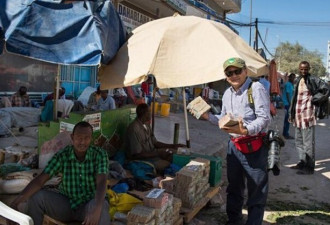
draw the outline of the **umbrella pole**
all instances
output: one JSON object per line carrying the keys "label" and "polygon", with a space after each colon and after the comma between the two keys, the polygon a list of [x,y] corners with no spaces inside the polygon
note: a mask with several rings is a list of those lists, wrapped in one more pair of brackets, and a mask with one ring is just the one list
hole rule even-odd
{"label": "umbrella pole", "polygon": [[189,149],[190,147],[190,139],[189,134],[188,119],[187,113],[186,98],[185,88],[183,86],[182,91],[183,100],[184,112],[185,123],[186,139],[186,144]]}
{"label": "umbrella pole", "polygon": [[152,110],[151,108],[152,112],[152,133],[154,133],[155,119],[154,121],[155,117],[155,99],[156,89],[157,89],[154,85],[153,91],[152,106]]}
{"label": "umbrella pole", "polygon": [[57,73],[55,79],[55,88],[53,96],[53,120],[57,121],[55,120],[59,119],[57,117],[57,108],[59,107],[57,107],[59,92],[60,75],[60,66],[58,63],[58,68]]}

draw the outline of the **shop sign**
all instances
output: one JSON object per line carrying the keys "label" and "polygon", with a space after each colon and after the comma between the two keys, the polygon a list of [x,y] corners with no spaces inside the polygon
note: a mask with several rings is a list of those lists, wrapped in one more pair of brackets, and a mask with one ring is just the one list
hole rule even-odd
{"label": "shop sign", "polygon": [[93,128],[93,131],[97,131],[101,129],[101,113],[95,113],[93,114],[89,114],[84,116],[83,121],[85,121],[89,123]]}
{"label": "shop sign", "polygon": [[195,16],[203,18],[207,18],[207,14],[202,10],[194,7],[192,6],[187,6],[186,16],[187,15]]}
{"label": "shop sign", "polygon": [[64,131],[68,132],[72,132],[74,128],[75,124],[72,124],[61,121],[60,124],[60,133],[64,132]]}
{"label": "shop sign", "polygon": [[134,29],[139,26],[143,24],[152,20],[154,20],[152,18],[142,13],[128,7],[124,5],[119,3],[118,8],[118,12],[120,16],[122,21],[128,30],[129,31],[131,30],[129,29]]}
{"label": "shop sign", "polygon": [[166,3],[170,5],[174,8],[181,13],[185,15],[187,10],[187,4],[188,3],[184,2],[184,0],[166,0]]}
{"label": "shop sign", "polygon": [[201,2],[194,0],[189,0],[189,3],[205,11],[208,15],[217,17],[218,18],[222,18],[222,16],[214,10],[202,2]]}

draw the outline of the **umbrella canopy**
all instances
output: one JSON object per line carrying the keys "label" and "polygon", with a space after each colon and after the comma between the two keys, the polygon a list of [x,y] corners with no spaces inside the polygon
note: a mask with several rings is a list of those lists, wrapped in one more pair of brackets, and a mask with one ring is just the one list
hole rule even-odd
{"label": "umbrella canopy", "polygon": [[0,3],[0,54],[5,49],[9,52],[49,62],[62,64],[97,65],[101,62],[108,63],[117,52],[120,47],[125,41],[125,34],[121,20],[110,0],[94,1],[70,1],[70,3],[57,3],[33,0],[1,0]]}
{"label": "umbrella canopy", "polygon": [[280,89],[278,79],[278,75],[277,71],[276,64],[275,60],[271,60],[270,64],[269,75],[270,89],[270,93],[273,94],[277,95],[280,94]]}
{"label": "umbrella canopy", "polygon": [[121,48],[113,60],[107,65],[101,68],[99,74],[99,78],[102,88],[113,88],[133,85],[141,82],[145,80],[147,75],[151,74],[155,76],[158,88],[166,88],[190,86],[219,80],[225,78],[222,66],[223,62],[229,58],[234,57],[240,57],[245,60],[248,68],[248,74],[251,76],[257,76],[267,74],[268,70],[266,61],[256,52],[240,37],[229,28],[223,24],[213,21],[193,16],[178,16],[169,17],[152,21],[142,25],[133,31],[133,35]]}

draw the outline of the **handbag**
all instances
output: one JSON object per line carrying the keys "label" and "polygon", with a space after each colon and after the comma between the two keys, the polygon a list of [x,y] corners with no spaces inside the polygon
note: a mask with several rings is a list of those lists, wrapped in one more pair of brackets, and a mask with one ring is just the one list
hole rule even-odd
{"label": "handbag", "polygon": [[236,148],[236,149],[245,154],[252,153],[258,151],[262,146],[264,142],[263,138],[266,136],[266,133],[260,133],[260,134],[252,136],[246,136],[235,138],[232,137],[231,140],[234,144]]}

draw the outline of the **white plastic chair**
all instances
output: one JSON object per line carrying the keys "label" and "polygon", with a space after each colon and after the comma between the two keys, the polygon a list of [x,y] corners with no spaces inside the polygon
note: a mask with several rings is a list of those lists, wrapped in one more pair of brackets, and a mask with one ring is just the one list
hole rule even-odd
{"label": "white plastic chair", "polygon": [[34,223],[31,217],[13,209],[8,206],[2,202],[0,200],[0,214],[1,216],[17,223],[21,225],[34,225]]}

